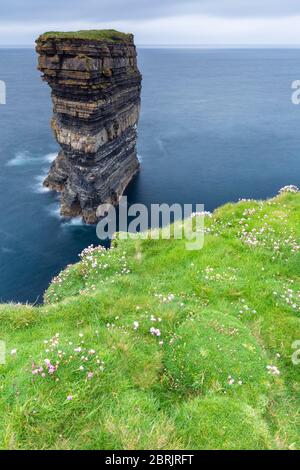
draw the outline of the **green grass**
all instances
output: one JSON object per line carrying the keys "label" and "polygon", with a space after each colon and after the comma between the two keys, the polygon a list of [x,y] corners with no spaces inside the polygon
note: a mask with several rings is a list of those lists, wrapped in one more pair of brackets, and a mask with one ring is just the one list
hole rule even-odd
{"label": "green grass", "polygon": [[132,39],[132,35],[110,29],[105,30],[83,30],[71,32],[57,32],[53,31],[42,34],[37,40],[37,42],[45,41],[49,39],[75,39],[94,40],[98,41],[121,42],[127,42]]}
{"label": "green grass", "polygon": [[[111,250],[89,249],[84,252],[79,263],[68,267],[51,284],[45,295],[45,305],[37,307],[10,304],[0,306],[0,339],[7,344],[7,362],[0,367],[0,447],[6,449],[299,449],[299,365],[294,365],[291,359],[293,342],[300,339],[300,259],[299,246],[300,224],[300,194],[286,193],[267,201],[242,201],[236,204],[228,204],[216,210],[211,218],[205,218],[206,233],[204,248],[199,251],[186,251],[185,240],[116,240]],[[44,359],[59,367],[50,374]],[[161,336],[154,336],[149,332],[151,327],[159,328]]]}

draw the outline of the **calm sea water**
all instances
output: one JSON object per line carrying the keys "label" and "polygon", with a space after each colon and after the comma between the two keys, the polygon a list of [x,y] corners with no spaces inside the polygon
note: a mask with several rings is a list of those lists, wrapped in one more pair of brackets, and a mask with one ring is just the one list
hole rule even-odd
{"label": "calm sea water", "polygon": [[[140,49],[139,64],[144,77],[138,148],[142,164],[140,173],[127,190],[129,202],[154,203],[204,203],[208,211],[223,203],[241,198],[263,198],[273,195],[285,184],[300,184],[300,108],[291,104],[291,82],[300,78],[300,50],[254,50]],[[51,105],[49,87],[42,82],[36,69],[35,51],[28,49],[0,49],[0,80],[5,80],[7,87],[7,104],[0,107],[0,301],[39,301],[52,277],[68,264],[76,261],[81,250],[89,244],[98,242],[94,227],[81,225],[79,219],[66,223],[59,219],[59,203],[56,195],[42,190],[40,183],[58,149],[50,129]]]}

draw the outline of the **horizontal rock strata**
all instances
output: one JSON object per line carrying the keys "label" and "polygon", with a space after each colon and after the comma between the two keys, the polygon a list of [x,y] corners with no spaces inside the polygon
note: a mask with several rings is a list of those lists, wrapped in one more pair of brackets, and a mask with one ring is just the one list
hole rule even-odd
{"label": "horizontal rock strata", "polygon": [[138,170],[139,166],[136,151],[137,125],[140,108],[141,75],[137,67],[136,50],[132,35],[127,35],[113,31],[96,31],[75,33],[47,33],[38,39],[36,49],[39,56],[39,69],[52,90],[53,109],[52,128],[56,138],[61,147],[61,151],[52,165],[44,184],[48,188],[61,192],[61,215],[69,217],[82,216],[86,223],[95,223],[102,214],[97,210],[99,205],[109,203],[116,205],[126,187]]}

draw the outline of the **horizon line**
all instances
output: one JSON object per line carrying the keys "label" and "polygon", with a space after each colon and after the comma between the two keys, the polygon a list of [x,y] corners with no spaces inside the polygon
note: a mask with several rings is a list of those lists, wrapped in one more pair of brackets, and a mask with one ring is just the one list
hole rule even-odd
{"label": "horizon line", "polygon": [[[206,48],[215,49],[224,48],[222,49],[231,48],[300,48],[300,44],[261,44],[257,43],[247,44],[221,44],[206,44],[190,43],[186,44],[178,43],[170,43],[154,44],[148,43],[150,44],[136,44],[136,47],[141,48],[201,48],[205,49]],[[0,44],[0,49],[11,48],[35,48],[35,43],[29,44]]]}

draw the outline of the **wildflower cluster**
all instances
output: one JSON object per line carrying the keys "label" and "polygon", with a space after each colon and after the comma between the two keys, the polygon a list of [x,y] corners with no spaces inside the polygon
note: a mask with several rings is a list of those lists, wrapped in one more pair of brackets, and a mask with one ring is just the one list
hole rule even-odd
{"label": "wildflower cluster", "polygon": [[71,265],[68,265],[60,274],[52,279],[50,287],[49,286],[49,291],[45,294],[45,298],[44,299],[46,303],[50,301],[50,299],[55,302],[58,302],[61,298],[59,293],[61,286],[68,287],[70,278],[70,273],[71,273],[73,268],[75,268]]}
{"label": "wildflower cluster", "polygon": [[257,314],[257,311],[251,307],[247,305],[245,299],[241,299],[241,304],[239,308],[239,314],[243,315],[244,314],[246,313]]}
{"label": "wildflower cluster", "polygon": [[229,267],[226,269],[228,270],[221,273],[216,272],[216,270],[209,266],[204,269],[204,279],[207,281],[228,281],[232,282],[237,280],[237,278],[235,274],[237,269]]}
{"label": "wildflower cluster", "polygon": [[240,380],[235,380],[230,374],[228,377],[228,384],[232,386],[232,385],[236,384],[241,385],[243,384],[242,380],[238,379]]}
{"label": "wildflower cluster", "polygon": [[154,336],[160,337],[161,336],[161,332],[158,328],[152,327],[150,329],[150,333]]}
{"label": "wildflower cluster", "polygon": [[280,375],[280,371],[279,370],[276,366],[272,365],[269,365],[265,368],[267,368],[269,374],[276,376],[279,376]]}
{"label": "wildflower cluster", "polygon": [[250,217],[256,213],[256,208],[248,208],[244,210],[243,215],[245,217]]}
{"label": "wildflower cluster", "polygon": [[[273,253],[272,259],[283,256],[287,251],[293,254],[298,252],[300,248],[299,242],[297,240],[292,234],[285,234],[277,235],[275,229],[269,224],[265,222],[262,227],[249,229],[246,223],[243,228],[239,234],[240,240],[247,245],[253,248],[266,248],[272,251]],[[240,222],[243,223],[244,219]]]}
{"label": "wildflower cluster", "polygon": [[279,194],[286,193],[297,193],[299,192],[299,188],[297,186],[293,185],[289,185],[284,187],[279,190]]}
{"label": "wildflower cluster", "polygon": [[[38,376],[45,380],[48,377],[59,383],[63,376],[60,372],[70,371],[70,373],[79,375],[79,379],[86,380],[90,380],[96,375],[104,371],[104,361],[100,358],[95,349],[85,346],[84,335],[79,332],[79,339],[74,343],[70,341],[61,342],[59,333],[57,333],[49,339],[44,340],[44,352],[41,353],[38,361],[32,361],[31,372],[32,376]],[[74,396],[70,395],[66,398],[69,402]]]}
{"label": "wildflower cluster", "polygon": [[[161,337],[161,330],[152,326],[149,331],[150,331],[151,335],[158,337]],[[162,322],[162,319],[160,317],[156,317],[152,314],[150,317],[150,321],[155,323],[158,322],[158,323]],[[159,342],[160,345],[163,345],[163,341],[162,338]]]}
{"label": "wildflower cluster", "polygon": [[[227,236],[229,231],[246,245],[252,248],[265,248],[272,251],[272,260],[279,258],[286,257],[290,254],[294,254],[300,251],[300,243],[296,236],[288,230],[286,222],[288,222],[289,212],[285,206],[275,198],[264,203],[248,200],[240,200],[239,203],[251,202],[251,207],[245,208],[241,215],[234,212],[228,215],[228,219],[214,217],[213,223],[205,228],[205,233],[217,236]],[[287,192],[296,193],[300,190],[295,186],[290,185],[280,190],[281,194]],[[278,234],[274,227],[273,222],[283,221]],[[266,206],[274,207],[274,213],[267,214],[265,210]],[[234,231],[235,227],[239,227],[236,236]],[[260,221],[260,226],[256,226],[258,221]]]}
{"label": "wildflower cluster", "polygon": [[81,254],[79,255],[81,259],[81,271],[84,279],[87,280],[95,279],[99,279],[99,276],[103,271],[112,270],[114,274],[118,276],[131,273],[127,263],[126,252],[121,253],[117,252],[114,248],[106,249],[100,245],[95,247],[92,245],[87,248],[83,250]]}
{"label": "wildflower cluster", "polygon": [[[162,333],[160,328],[153,326],[153,323],[162,323],[162,318],[154,316],[156,315],[151,314],[149,318],[147,315],[142,315],[139,317],[139,321],[135,320],[133,323],[133,330],[135,331],[139,330],[142,323],[142,327],[144,323],[144,329],[149,332],[152,336],[159,338],[160,338],[159,344],[163,346],[163,340],[161,339]],[[137,306],[137,310],[141,309],[139,308],[141,307]],[[149,328],[149,320],[151,325]]]}
{"label": "wildflower cluster", "polygon": [[52,279],[52,284],[57,284],[59,285],[66,281],[70,272],[70,270],[72,266],[70,265],[66,267],[64,271],[63,271],[57,276]]}
{"label": "wildflower cluster", "polygon": [[169,303],[175,300],[175,295],[171,293],[170,293],[166,295],[166,296],[162,294],[154,294],[154,296],[158,298],[161,303]]}
{"label": "wildflower cluster", "polygon": [[210,218],[212,217],[212,213],[208,211],[202,211],[200,212],[193,212],[191,215],[192,218],[199,217],[205,217],[205,216]]}
{"label": "wildflower cluster", "polygon": [[107,263],[107,258],[106,254],[107,250],[101,245],[95,247],[91,245],[85,249],[78,255],[81,259],[81,271],[83,275],[84,279],[87,279],[92,272],[98,273],[100,269],[101,270],[105,270],[109,268],[109,263]]}
{"label": "wildflower cluster", "polygon": [[300,291],[292,288],[293,282],[294,281],[290,281],[290,284],[284,286],[282,294],[277,292],[278,291],[274,291],[273,294],[276,297],[277,301],[277,305],[279,305],[279,301],[287,305],[295,311],[300,311]]}
{"label": "wildflower cluster", "polygon": [[130,273],[128,265],[125,251],[121,253],[117,250],[113,248],[107,249],[101,245],[97,246],[90,245],[79,254],[81,261],[76,265],[70,266],[53,279],[51,284],[45,296],[45,302],[58,302],[64,297],[64,293],[67,289],[69,291],[74,289],[73,295],[78,293],[84,295],[86,295],[96,290],[99,285],[109,282],[114,282],[116,277],[126,275]]}

